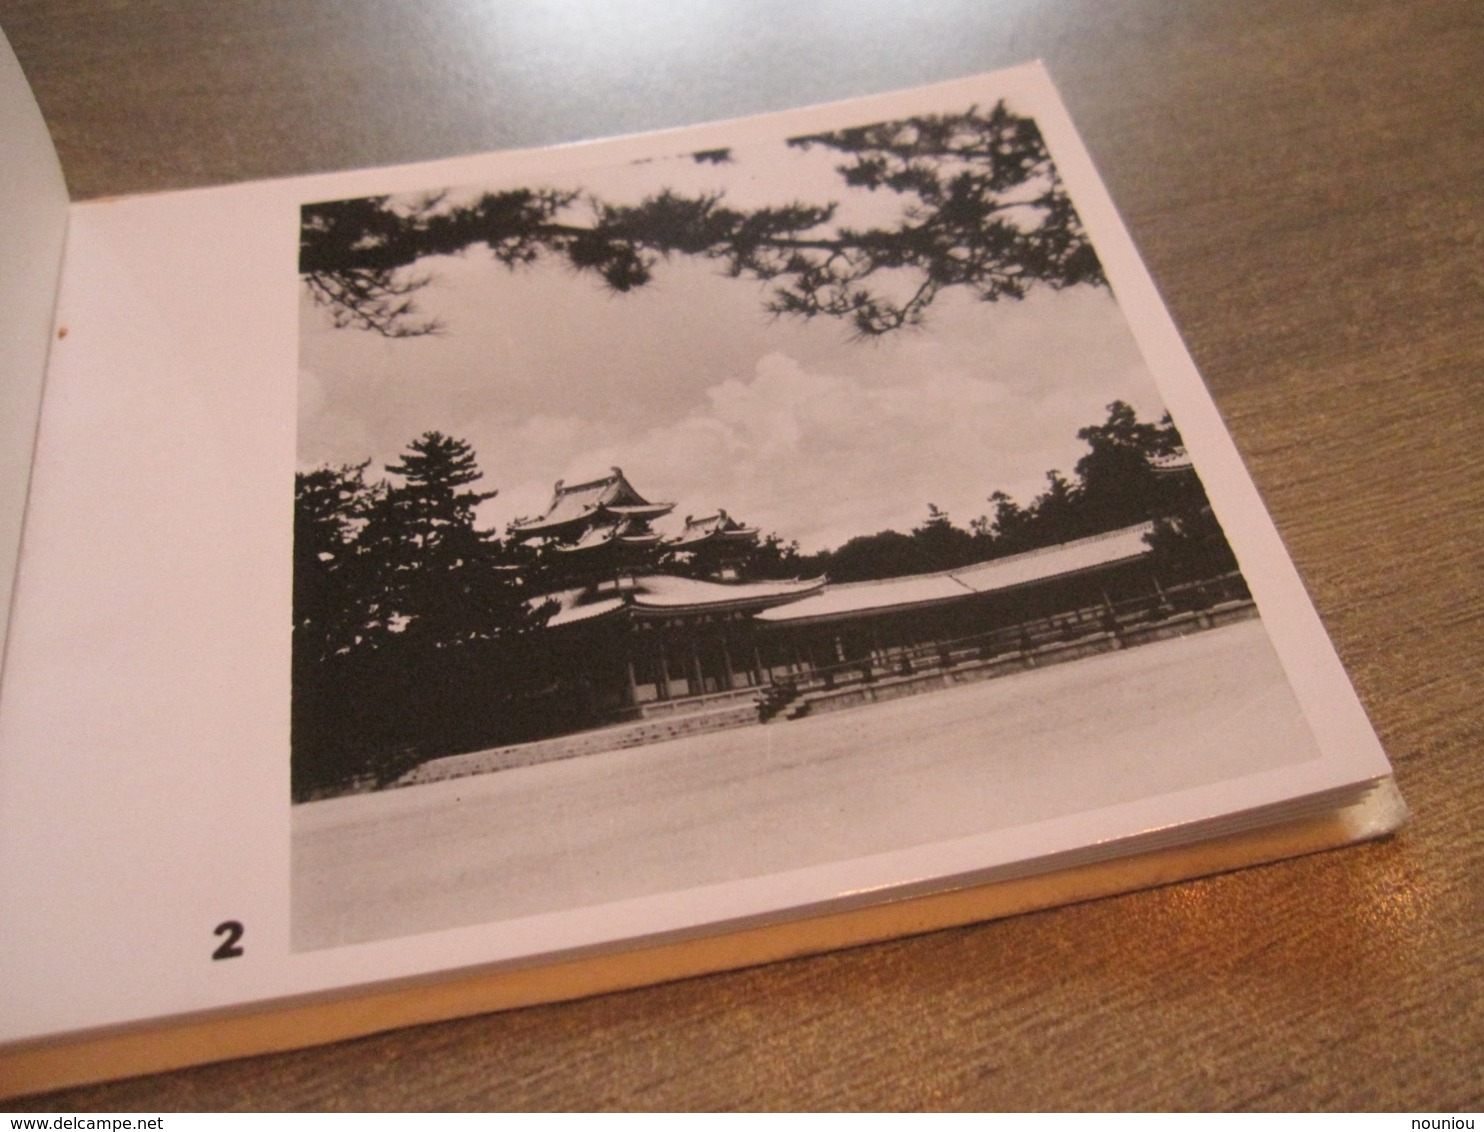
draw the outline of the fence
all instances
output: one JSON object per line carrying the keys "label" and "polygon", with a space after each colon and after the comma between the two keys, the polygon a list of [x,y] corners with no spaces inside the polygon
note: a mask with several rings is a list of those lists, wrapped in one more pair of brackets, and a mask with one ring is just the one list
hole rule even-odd
{"label": "fence", "polygon": [[759,699],[759,714],[763,722],[788,711],[802,697],[888,681],[908,681],[971,665],[987,666],[1014,661],[1030,667],[1038,654],[1059,653],[1062,659],[1071,659],[1079,645],[1099,645],[1084,651],[1103,651],[1124,647],[1212,625],[1211,615],[1250,609],[1252,600],[1243,576],[1235,572],[1214,579],[1168,587],[1155,593],[1115,602],[1109,601],[953,639],[873,650],[870,654],[804,672],[775,677]]}

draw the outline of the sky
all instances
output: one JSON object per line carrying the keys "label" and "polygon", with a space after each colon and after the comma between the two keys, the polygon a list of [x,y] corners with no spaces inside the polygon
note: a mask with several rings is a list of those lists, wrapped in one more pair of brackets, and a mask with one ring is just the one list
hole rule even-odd
{"label": "sky", "polygon": [[[447,328],[437,336],[393,340],[355,329],[338,329],[305,297],[302,307],[298,459],[301,469],[372,461],[367,474],[380,475],[418,435],[433,429],[470,442],[486,475],[480,489],[500,492],[480,509],[481,522],[502,531],[511,519],[545,511],[556,479],[579,483],[620,467],[641,495],[677,505],[657,527],[678,529],[687,514],[727,513],[814,551],[884,529],[911,530],[935,504],[962,526],[991,509],[986,499],[996,489],[1029,503],[1053,467],[1069,475],[1085,447],[1075,432],[1103,420],[1113,399],[1127,400],[1148,420],[1165,411],[1111,292],[1086,286],[986,304],[950,288],[933,302],[926,324],[862,342],[836,319],[775,319],[766,313],[760,284],[722,276],[715,265],[678,258],[660,266],[652,284],[621,296],[554,263],[511,271],[472,250],[464,256],[424,260],[417,270],[432,277],[418,305]],[[588,170],[553,183],[632,202],[661,185],[684,191],[722,189],[734,207],[836,199],[849,222],[881,219],[894,200],[843,187],[826,154],[777,146],[735,152],[731,165],[699,165],[686,158]]]}

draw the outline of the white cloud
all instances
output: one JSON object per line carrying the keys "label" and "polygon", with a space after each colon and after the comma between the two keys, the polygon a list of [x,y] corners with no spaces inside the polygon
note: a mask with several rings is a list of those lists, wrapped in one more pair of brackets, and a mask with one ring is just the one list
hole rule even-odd
{"label": "white cloud", "polygon": [[[640,492],[678,502],[676,518],[724,507],[735,516],[813,548],[836,546],[852,536],[890,528],[908,530],[925,516],[929,502],[944,508],[962,524],[987,510],[986,496],[999,487],[1025,494],[1040,488],[1045,469],[1070,466],[1077,428],[1096,419],[1077,398],[1036,398],[960,371],[899,370],[869,383],[809,368],[778,352],[760,359],[748,379],[730,379],[704,391],[704,403],[677,421],[626,434],[614,433],[603,444],[581,451],[564,444],[566,478],[585,479],[620,464]],[[570,439],[593,431],[570,425],[563,434]]]}
{"label": "white cloud", "polygon": [[555,479],[589,479],[619,464],[641,492],[678,503],[673,522],[718,508],[815,549],[886,528],[910,530],[934,503],[963,525],[988,510],[987,496],[998,488],[1025,502],[1042,489],[1048,468],[1069,473],[1083,450],[1076,429],[1101,420],[1108,401],[1127,399],[1148,419],[1164,410],[1112,295],[1094,288],[1036,292],[1021,301],[984,304],[956,292],[939,296],[926,328],[853,343],[841,325],[828,319],[770,321],[761,314],[756,286],[716,276],[711,265],[676,261],[642,292],[615,298],[558,269],[509,273],[472,254],[440,265],[431,307],[451,328],[441,337],[393,341],[327,327],[322,313],[305,304],[299,463],[354,463],[370,458],[376,471],[430,428],[470,441],[497,497],[481,510],[490,527],[545,510]]}

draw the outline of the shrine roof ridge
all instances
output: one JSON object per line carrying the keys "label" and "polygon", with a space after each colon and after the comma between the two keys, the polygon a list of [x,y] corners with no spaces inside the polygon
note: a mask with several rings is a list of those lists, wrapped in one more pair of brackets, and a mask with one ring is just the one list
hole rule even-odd
{"label": "shrine roof ridge", "polygon": [[1055,577],[1066,577],[1138,558],[1153,552],[1143,537],[1152,530],[1152,523],[1147,522],[1066,542],[944,571],[846,583],[830,583],[821,593],[757,614],[757,620],[769,623],[801,622],[895,609],[919,608],[1014,588]]}

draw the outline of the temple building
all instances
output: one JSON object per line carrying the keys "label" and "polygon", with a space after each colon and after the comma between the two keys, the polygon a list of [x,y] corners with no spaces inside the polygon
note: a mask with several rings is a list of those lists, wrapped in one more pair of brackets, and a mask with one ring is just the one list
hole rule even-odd
{"label": "temple building", "polygon": [[546,624],[556,670],[580,689],[586,711],[618,719],[640,717],[684,706],[677,702],[705,698],[706,704],[753,693],[768,680],[756,614],[824,591],[824,579],[746,582],[717,582],[656,573],[616,577],[561,591],[547,597],[556,607]]}
{"label": "temple building", "polygon": [[714,514],[698,518],[687,515],[682,533],[665,543],[668,550],[684,557],[687,563],[701,572],[722,579],[734,580],[737,576],[737,563],[757,542],[759,531],[757,527],[749,527],[729,517],[725,510],[719,510]]}
{"label": "temple building", "polygon": [[[554,575],[571,583],[533,600],[545,612],[552,669],[578,701],[576,714],[589,718],[626,718],[674,708],[677,701],[753,692],[766,678],[756,646],[752,615],[771,606],[821,591],[824,581],[738,582],[735,567],[736,555],[757,543],[758,530],[734,521],[723,510],[698,518],[688,515],[679,535],[666,539],[650,525],[674,510],[673,502],[652,503],[639,494],[617,466],[604,478],[573,485],[557,481],[549,507],[541,517],[512,523],[511,537],[548,549],[571,564]],[[711,580],[660,570],[661,561],[721,580]]]}
{"label": "temple building", "polygon": [[1199,596],[1167,586],[1156,573],[1149,522],[943,572],[833,585],[826,578],[740,581],[733,564],[738,549],[753,546],[759,533],[721,512],[687,520],[679,535],[666,539],[649,525],[675,505],[647,502],[615,467],[607,478],[567,487],[559,481],[546,514],[513,526],[514,537],[537,540],[596,567],[536,599],[547,617],[544,638],[551,669],[579,719],[616,721],[766,699],[777,687],[851,680],[909,679],[923,670],[992,663],[1009,654],[1021,657],[1095,638],[1117,648],[1125,627],[1181,616],[1182,608],[1248,599],[1240,575],[1204,584]]}
{"label": "temple building", "polygon": [[540,518],[518,520],[512,524],[510,534],[519,541],[541,540],[556,551],[582,559],[584,565],[621,567],[632,561],[636,553],[658,547],[662,536],[651,527],[652,521],[670,513],[675,503],[651,503],[640,496],[616,466],[608,477],[569,486],[559,479],[554,486],[553,500]]}

